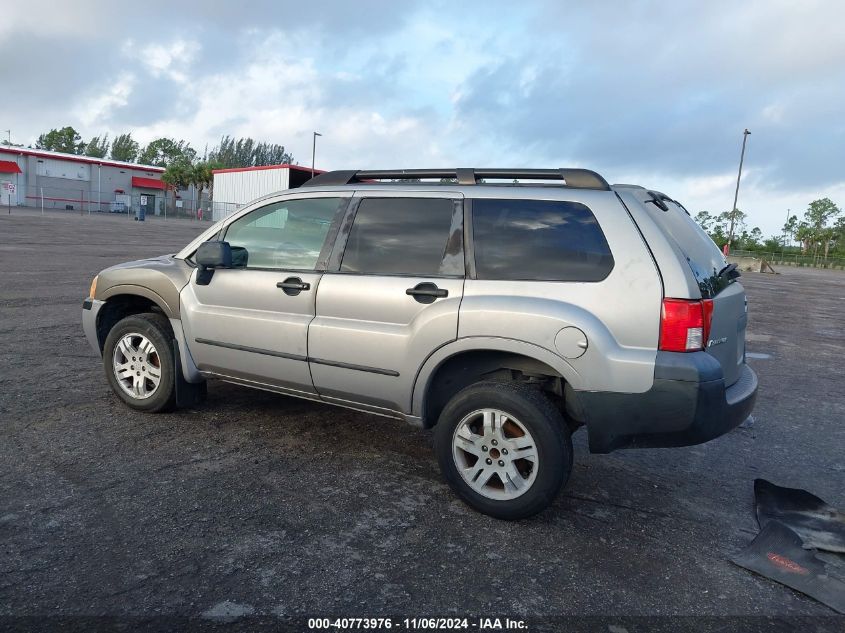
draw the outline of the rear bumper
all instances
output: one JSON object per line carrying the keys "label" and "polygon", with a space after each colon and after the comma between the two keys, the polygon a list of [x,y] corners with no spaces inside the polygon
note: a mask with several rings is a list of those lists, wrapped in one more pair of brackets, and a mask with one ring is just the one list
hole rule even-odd
{"label": "rear bumper", "polygon": [[607,453],[620,448],[672,447],[693,445],[703,443],[727,433],[748,418],[755,404],[758,385],[757,376],[749,366],[743,365],[740,378],[729,387],[725,387],[721,367],[716,359],[704,352],[686,354],[659,352],[656,360],[654,385],[648,392],[636,394],[601,392],[576,392],[586,419],[591,453]]}

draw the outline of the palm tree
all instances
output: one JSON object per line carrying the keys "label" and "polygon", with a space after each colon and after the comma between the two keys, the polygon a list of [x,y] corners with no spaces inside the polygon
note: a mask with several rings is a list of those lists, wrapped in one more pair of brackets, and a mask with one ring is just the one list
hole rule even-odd
{"label": "palm tree", "polygon": [[180,161],[175,161],[167,167],[160,180],[169,186],[173,193],[174,207],[177,195],[177,190],[186,188],[190,182],[190,172],[191,168],[190,164]]}
{"label": "palm tree", "polygon": [[190,182],[194,185],[196,193],[196,200],[194,206],[195,214],[201,199],[201,194],[206,188],[211,190],[213,186],[213,170],[218,167],[216,163],[206,161],[202,161],[192,166],[190,173]]}

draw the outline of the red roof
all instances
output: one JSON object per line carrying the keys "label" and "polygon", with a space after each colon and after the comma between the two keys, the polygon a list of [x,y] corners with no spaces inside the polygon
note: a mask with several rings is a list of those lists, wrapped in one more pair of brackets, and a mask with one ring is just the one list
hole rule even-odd
{"label": "red roof", "polygon": [[35,150],[27,148],[9,147],[4,147],[0,146],[0,153],[47,158],[97,165],[108,166],[131,170],[149,172],[161,173],[165,171],[163,167],[149,166],[84,156],[61,153],[43,150]]}
{"label": "red roof", "polygon": [[[289,169],[302,171],[310,173],[312,170],[308,167],[297,165],[285,164],[276,165],[258,166],[238,168],[229,168],[212,170],[212,174],[224,173],[241,172],[265,170],[276,169]],[[314,169],[314,174],[320,174],[326,170]]]}
{"label": "red roof", "polygon": [[160,180],[152,178],[139,177],[133,176],[132,179],[132,187],[142,188],[159,189],[163,190],[169,188],[166,184]]}
{"label": "red roof", "polygon": [[0,173],[22,173],[21,169],[16,162],[12,161],[0,161]]}

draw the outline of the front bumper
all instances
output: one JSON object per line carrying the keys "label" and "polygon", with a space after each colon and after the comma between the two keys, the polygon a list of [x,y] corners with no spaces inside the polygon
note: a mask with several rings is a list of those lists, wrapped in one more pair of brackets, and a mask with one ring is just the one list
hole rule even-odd
{"label": "front bumper", "polygon": [[102,355],[99,339],[97,333],[97,317],[100,309],[105,302],[96,299],[86,298],[83,303],[82,318],[83,330],[89,343],[99,357]]}
{"label": "front bumper", "polygon": [[747,365],[743,365],[740,378],[729,387],[725,388],[721,367],[716,359],[704,352],[686,354],[659,352],[656,360],[654,386],[645,393],[576,392],[585,415],[591,452],[607,453],[620,448],[676,447],[703,443],[729,432],[748,418],[756,401],[758,382],[755,372]]}

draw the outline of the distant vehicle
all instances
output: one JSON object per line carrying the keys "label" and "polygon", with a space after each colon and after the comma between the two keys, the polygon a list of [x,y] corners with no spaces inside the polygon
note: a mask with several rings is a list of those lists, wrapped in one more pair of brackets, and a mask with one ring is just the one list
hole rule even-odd
{"label": "distant vehicle", "polygon": [[745,362],[746,298],[738,273],[681,205],[664,194],[632,185],[610,185],[599,175],[588,170],[457,169],[328,172],[301,187],[264,197],[214,225],[177,254],[111,267],[96,276],[83,306],[83,327],[92,347],[102,355],[106,376],[116,395],[139,411],[160,411],[200,401],[208,379],[212,378],[401,419],[434,430],[435,451],[446,480],[461,498],[482,512],[509,520],[533,515],[550,504],[570,474],[573,456],[571,432],[585,424],[591,452],[606,453],[620,448],[685,446],[704,442],[728,432],[749,416],[757,394],[757,376]]}
{"label": "distant vehicle", "polygon": [[110,210],[109,208],[110,213],[127,213],[127,207],[124,202],[112,201],[110,204]]}

